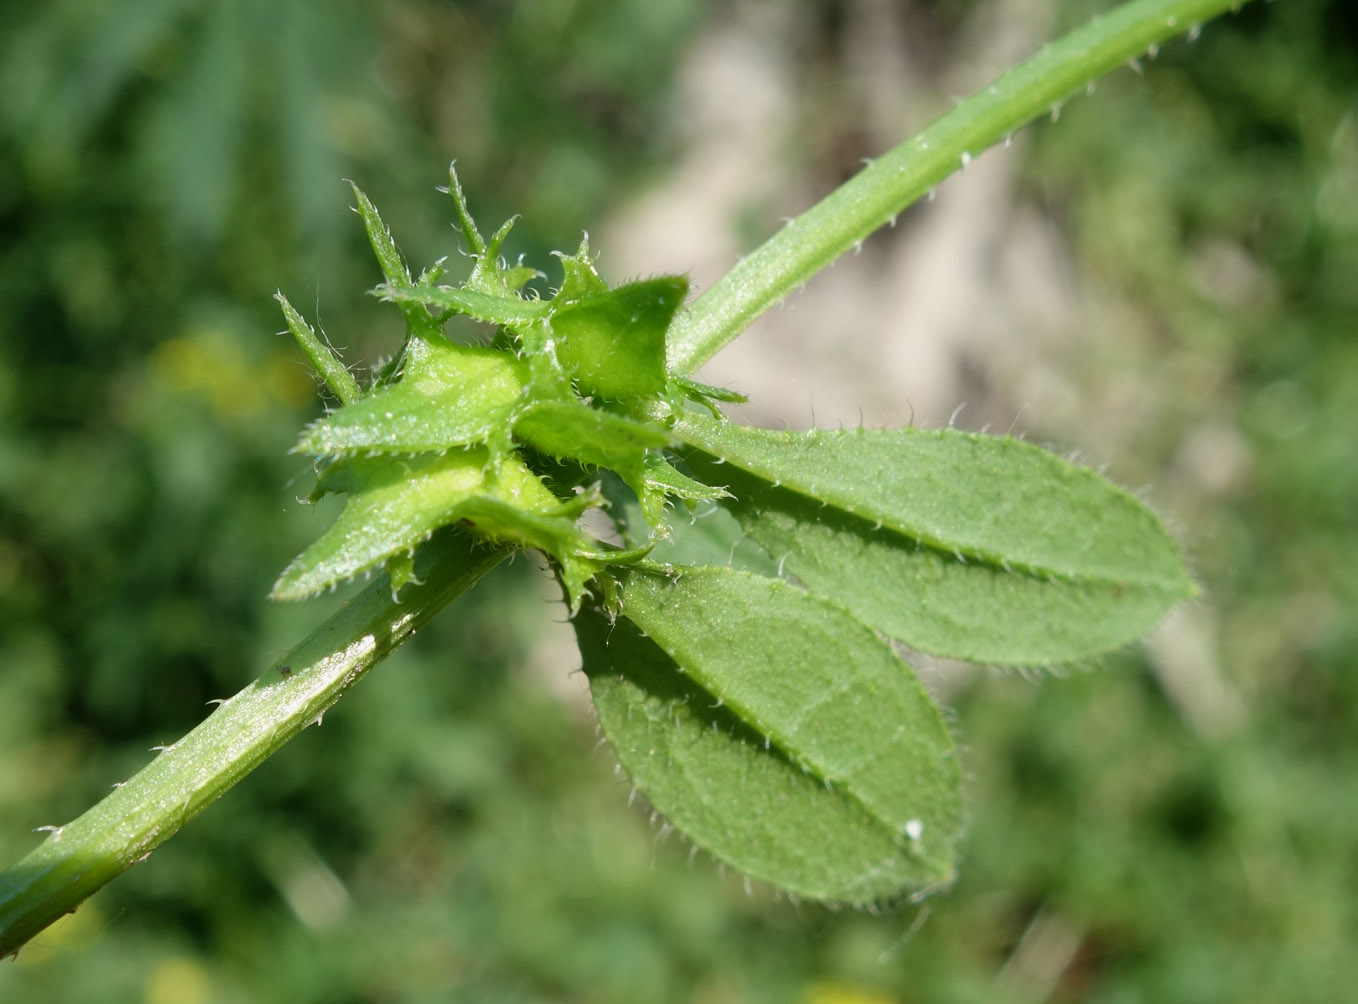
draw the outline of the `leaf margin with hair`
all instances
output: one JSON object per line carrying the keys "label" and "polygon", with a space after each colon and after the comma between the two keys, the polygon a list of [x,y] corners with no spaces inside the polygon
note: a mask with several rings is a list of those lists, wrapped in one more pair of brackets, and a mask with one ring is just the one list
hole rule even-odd
{"label": "leaf margin with hair", "polygon": [[[772,483],[731,464],[715,465],[709,456],[695,451],[684,459],[703,476],[722,481],[735,499],[725,504],[748,537],[776,559],[780,575],[792,576],[808,590],[833,597],[882,633],[930,655],[994,665],[1044,667],[1093,658],[1134,641],[1157,623],[1173,600],[1160,591],[1130,584],[1069,580],[1028,575],[977,562],[959,562],[956,557]],[[864,569],[872,569],[871,588],[864,588]]]}
{"label": "leaf margin with hair", "polygon": [[[936,707],[910,669],[887,643],[840,606],[777,580],[717,567],[676,569],[673,580],[650,563],[622,575],[620,615],[612,630],[620,649],[612,651],[602,613],[586,610],[580,642],[600,723],[626,769],[652,804],[695,842],[748,874],[809,898],[858,903],[946,885],[952,879],[962,826],[960,776],[955,745]],[[657,742],[677,761],[701,748],[716,758],[707,774],[696,760],[677,770],[655,769]],[[766,824],[749,819],[751,805],[772,792],[762,811],[783,821],[784,833],[765,828],[763,840],[746,839]],[[690,689],[685,699],[663,700],[655,692],[682,678]],[[711,783],[720,769],[725,793],[703,792],[693,785],[700,776]],[[784,786],[743,788],[740,781],[759,774]],[[837,674],[842,682],[828,699],[813,686]],[[800,645],[802,658],[791,673],[782,661]],[[742,725],[723,739],[721,725]],[[628,730],[648,729],[645,742]],[[666,738],[663,722],[673,725],[674,736]],[[901,712],[900,721],[884,714],[884,709]]]}
{"label": "leaf margin with hair", "polygon": [[410,335],[401,379],[374,389],[360,399],[340,407],[307,426],[292,452],[323,456],[373,452],[409,454],[438,452],[484,442],[508,444],[504,432],[525,389],[527,378],[524,365],[510,354],[481,347],[454,344],[441,336]]}
{"label": "leaf margin with hair", "polygon": [[884,429],[817,430],[801,433],[740,426],[688,412],[676,423],[675,434],[686,443],[769,481],[892,530],[965,561],[978,561],[1039,576],[1139,584],[1161,589],[1181,600],[1196,592],[1179,550],[1158,517],[1139,500],[1094,472],[1019,439],[954,430]]}
{"label": "leaf margin with hair", "polygon": [[[538,547],[562,564],[573,609],[579,604],[584,583],[600,569],[595,543],[575,526],[575,516],[594,499],[584,495],[563,504],[520,459],[511,455],[494,462],[485,446],[408,458],[353,456],[331,464],[321,473],[313,500],[330,491],[347,493],[344,508],[328,529],[282,570],[270,595],[279,600],[301,600],[383,566],[389,559],[410,553],[441,527],[454,523],[477,527],[488,542]],[[390,569],[395,593],[407,582],[404,559]]]}

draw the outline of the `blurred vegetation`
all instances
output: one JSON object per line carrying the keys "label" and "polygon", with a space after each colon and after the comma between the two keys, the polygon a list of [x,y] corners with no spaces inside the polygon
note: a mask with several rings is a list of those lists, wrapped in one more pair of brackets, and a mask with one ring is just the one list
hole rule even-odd
{"label": "blurred vegetation", "polygon": [[[1126,308],[1116,366],[1155,365],[1123,468],[1157,484],[1198,563],[1224,674],[1244,712],[1212,729],[1184,714],[1139,651],[1063,681],[986,677],[952,697],[972,775],[972,830],[958,887],[926,904],[872,916],[776,902],[658,836],[615,779],[586,712],[530,672],[539,624],[560,616],[529,561],[501,569],[329,715],[139,867],[0,969],[0,999],[47,1001],[805,1001],[1328,1001],[1358,981],[1358,617],[1358,47],[1358,18],[1348,0],[1256,4],[1163,53],[1145,78],[1122,73],[1035,134],[1022,195],[1057,220],[1081,270]],[[263,599],[275,574],[321,524],[292,503],[310,474],[286,449],[318,405],[270,296],[279,285],[349,339],[350,356],[371,361],[395,346],[395,318],[356,295],[376,278],[340,178],[360,179],[416,262],[455,247],[432,189],[453,154],[481,219],[524,213],[515,248],[540,263],[666,163],[665,113],[677,59],[722,9],[693,0],[473,2],[62,0],[0,10],[0,565],[0,856],[13,861],[37,842],[31,828],[72,817],[204,715],[204,701],[233,692],[326,614],[334,600],[271,608]],[[1200,428],[1224,429],[1244,473],[1204,488],[1201,458],[1180,445]],[[975,4],[955,0],[913,12],[943,42]],[[814,21],[829,28],[846,0],[820,0]]]}

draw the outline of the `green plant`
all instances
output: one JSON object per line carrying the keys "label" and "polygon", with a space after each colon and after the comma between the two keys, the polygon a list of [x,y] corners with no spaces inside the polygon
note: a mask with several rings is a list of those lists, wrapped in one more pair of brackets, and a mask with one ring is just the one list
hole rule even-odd
{"label": "green plant", "polygon": [[[1133,499],[1094,476],[1025,444],[944,430],[781,434],[732,427],[711,414],[727,395],[687,377],[757,314],[988,146],[1100,75],[1226,7],[1220,0],[1140,0],[1065,38],[876,163],[789,226],[681,314],[684,281],[666,277],[609,289],[594,271],[586,248],[563,258],[564,280],[551,301],[524,295],[532,270],[497,260],[506,229],[483,241],[453,181],[454,206],[475,265],[461,286],[440,285],[442,265],[412,279],[373,208],[359,192],[359,206],[386,279],[380,294],[400,306],[409,328],[405,351],[362,390],[285,301],[288,322],[342,407],[306,432],[300,447],[325,458],[317,491],[349,494],[336,526],[283,573],[275,594],[300,597],[380,566],[387,573],[306,641],[88,814],[61,828],[0,879],[0,951],[9,951],[152,849],[336,700],[348,686],[514,547],[537,547],[554,560],[573,610],[601,723],[639,788],[699,844],[757,876],[811,897],[858,902],[943,884],[951,877],[960,823],[957,760],[937,711],[883,635],[949,656],[1036,666],[1083,657],[1132,639],[1192,586],[1163,528]],[[456,346],[440,329],[456,313],[499,327],[489,347]],[[609,502],[622,543],[605,544],[579,529],[578,515]],[[688,527],[664,519],[668,498],[718,514]],[[747,535],[765,551],[726,567],[736,536]]]}

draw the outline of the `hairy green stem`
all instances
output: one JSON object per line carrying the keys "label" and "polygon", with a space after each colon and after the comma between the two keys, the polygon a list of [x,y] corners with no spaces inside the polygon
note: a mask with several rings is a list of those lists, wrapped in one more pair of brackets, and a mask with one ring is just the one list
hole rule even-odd
{"label": "hairy green stem", "polygon": [[0,876],[0,956],[16,951],[27,940],[147,855],[307,726],[316,722],[366,672],[393,652],[434,615],[510,552],[474,543],[455,531],[442,534],[422,548],[417,565],[424,581],[405,588],[400,604],[394,602],[385,576],[370,585],[249,686],[221,704],[202,723],[83,815],[63,826],[50,827],[45,842]]}
{"label": "hairy green stem", "polygon": [[1054,113],[1064,101],[1110,71],[1155,51],[1156,46],[1181,33],[1195,34],[1201,23],[1248,0],[1132,0],[1072,32],[962,102],[922,132],[881,156],[819,203],[792,220],[695,301],[676,321],[670,333],[667,362],[676,373],[690,374],[743,331],[757,317],[843,253],[858,244],[975,157],[1039,116]]}

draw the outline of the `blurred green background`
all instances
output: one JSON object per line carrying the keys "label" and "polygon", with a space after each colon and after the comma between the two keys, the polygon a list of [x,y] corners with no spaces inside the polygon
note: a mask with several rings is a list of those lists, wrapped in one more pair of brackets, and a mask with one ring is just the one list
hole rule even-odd
{"label": "blurred green background", "polygon": [[[49,1002],[509,1002],[1338,1001],[1358,985],[1358,146],[1358,15],[1349,0],[1256,3],[1072,103],[1009,150],[1002,216],[1041,234],[1060,308],[1014,323],[1006,350],[963,350],[950,371],[978,414],[1010,421],[1144,489],[1191,552],[1205,595],[1146,643],[1057,679],[923,665],[949,707],[968,770],[971,824],[959,883],[947,894],[869,914],[788,903],[719,870],[632,808],[595,733],[553,588],[530,560],[500,569],[330,713],[161,850],[0,968],[0,1000]],[[0,849],[5,864],[37,845],[33,827],[70,819],[242,685],[334,608],[334,598],[281,608],[264,600],[274,575],[321,527],[293,498],[309,490],[309,467],[285,451],[320,405],[270,296],[280,287],[357,362],[394,350],[399,321],[361,292],[377,280],[342,177],[366,188],[417,265],[457,251],[441,184],[453,156],[483,228],[522,212],[511,249],[545,270],[589,228],[615,280],[685,251],[694,236],[656,230],[651,249],[613,259],[601,233],[645,232],[645,193],[725,191],[719,240],[747,247],[891,140],[947,106],[958,64],[975,87],[1023,52],[997,58],[976,40],[1052,33],[1101,5],[1080,2],[556,0],[517,3],[329,0],[59,0],[0,9]],[[786,111],[779,131],[704,138],[702,103],[767,102]],[[910,89],[870,75],[864,39],[908,66]],[[893,391],[901,412],[928,393],[923,374]],[[903,217],[898,240],[926,231],[930,208]],[[748,144],[772,150],[769,172],[739,159]],[[1074,343],[1042,343],[1061,324],[1079,330]],[[892,245],[869,242],[862,259],[880,262]],[[768,323],[794,322],[798,299]]]}

